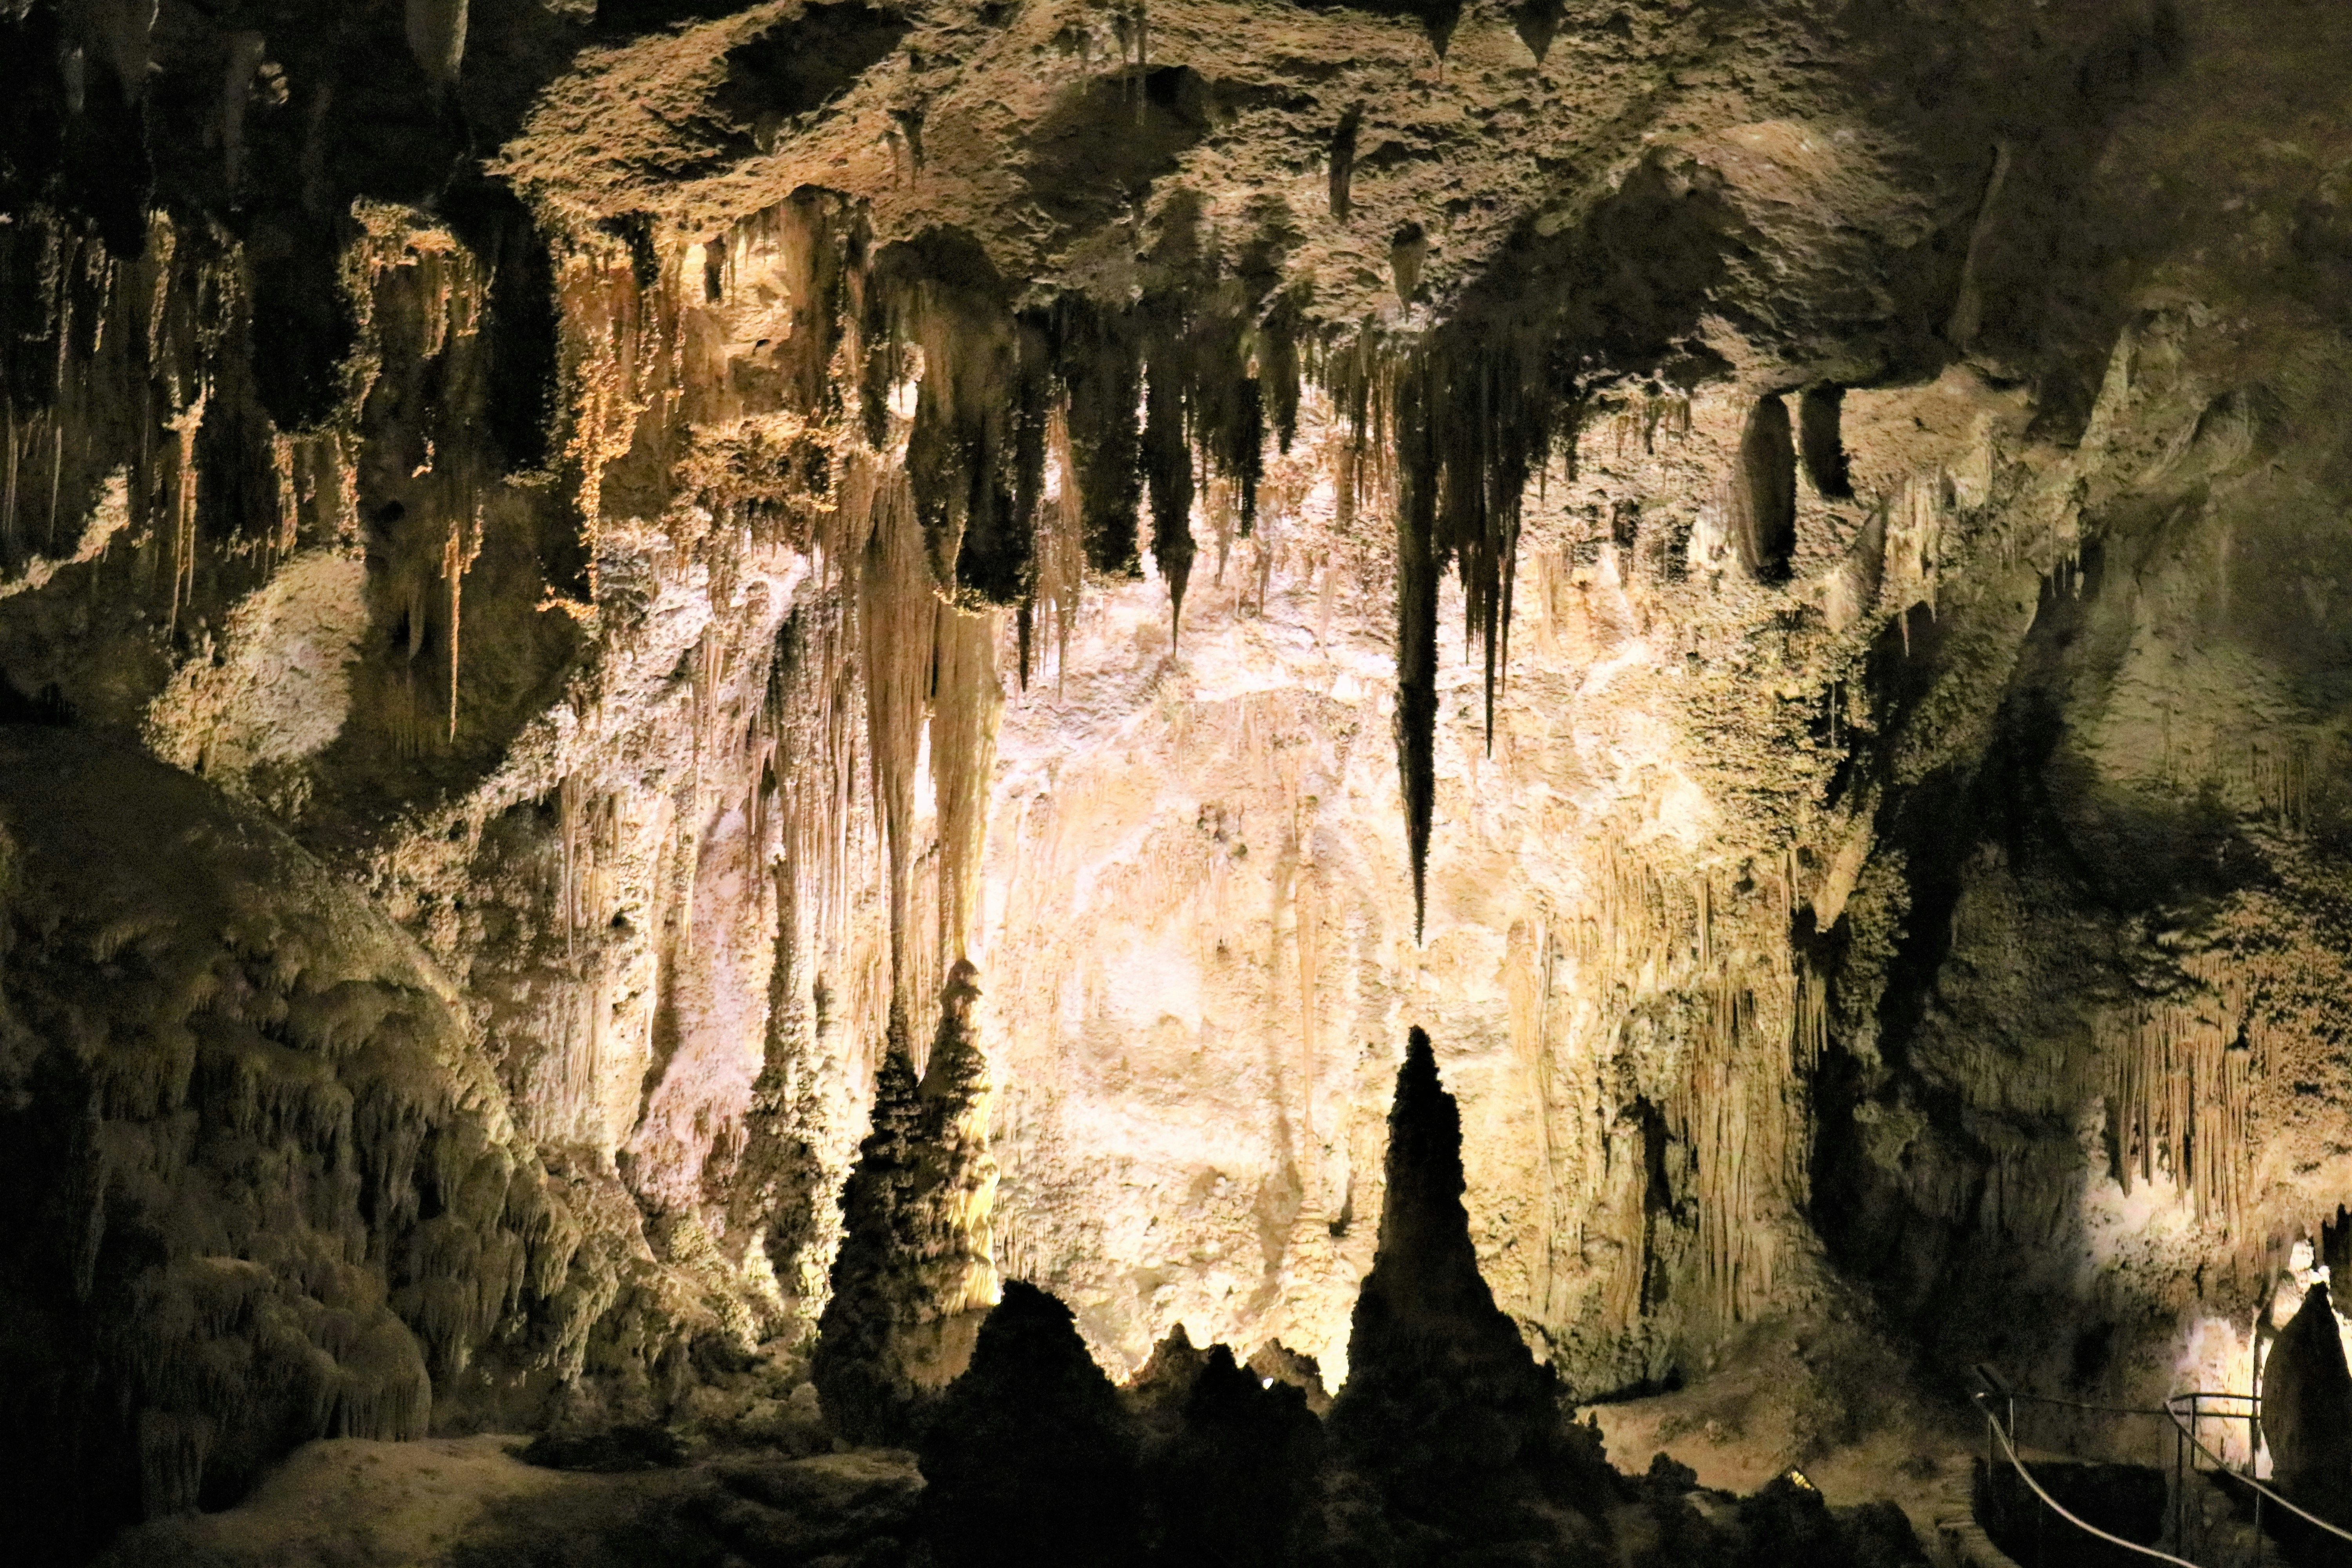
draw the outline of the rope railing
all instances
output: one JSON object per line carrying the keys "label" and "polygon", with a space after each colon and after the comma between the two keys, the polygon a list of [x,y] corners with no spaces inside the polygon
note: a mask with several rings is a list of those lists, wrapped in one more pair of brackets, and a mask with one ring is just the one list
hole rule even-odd
{"label": "rope railing", "polygon": [[[2090,1523],[2057,1501],[2035,1477],[2018,1452],[2010,1431],[2006,1430],[1984,1393],[1973,1396],[1987,1415],[1989,1427],[2017,1475],[2052,1513],[2081,1531],[2129,1552],[2158,1562],[2175,1564],[2181,1568],[2199,1568],[2191,1561],[2126,1539]],[[2020,1399],[2042,1403],[2064,1405],[2076,1403],[2015,1394],[1998,1383],[1995,1391],[2013,1404]],[[2144,1411],[2124,1411],[2128,1414],[2155,1414]],[[2088,1410],[2101,1407],[2078,1405]],[[1992,1479],[1988,1475],[1988,1488]]]}
{"label": "rope railing", "polygon": [[[2245,1488],[2252,1499],[2254,1549],[2258,1561],[2262,1553],[2265,1506],[2286,1512],[2326,1535],[2352,1544],[2352,1531],[2317,1516],[2255,1477],[2253,1457],[2260,1453],[2260,1395],[2200,1390],[2169,1394],[2160,1407],[2123,1406],[2028,1393],[2013,1389],[1990,1366],[1975,1368],[1990,1392],[1974,1396],[1989,1423],[1986,1487],[1992,1488],[1995,1466],[2002,1458],[2042,1506],[2071,1528],[2139,1557],[2196,1568],[2191,1534],[2203,1539],[2204,1528],[2189,1528],[2201,1515],[2191,1506],[2189,1482],[2194,1476],[2210,1475]],[[2107,1416],[2154,1418],[2168,1426],[2172,1449],[2170,1469],[2169,1552],[2126,1539],[2090,1522],[2057,1500],[2024,1459],[2017,1439],[2020,1405],[2034,1405]],[[2207,1423],[2228,1425],[2246,1422],[2249,1461],[2242,1469],[2205,1439]],[[2006,1405],[2005,1422],[1996,1402]]]}
{"label": "rope railing", "polygon": [[2205,1401],[2230,1401],[2247,1406],[2243,1411],[2216,1416],[2223,1420],[2246,1419],[2250,1428],[2250,1455],[2256,1451],[2251,1445],[2252,1426],[2259,1416],[2260,1395],[2210,1391],[2190,1391],[2168,1396],[2164,1409],[2181,1436],[2219,1469],[2256,1493],[2258,1509],[2263,1499],[2294,1514],[2326,1533],[2352,1543],[2352,1532],[2314,1514],[2256,1479],[2251,1459],[2244,1472],[2234,1470],[2225,1459],[2204,1443],[2200,1433]]}

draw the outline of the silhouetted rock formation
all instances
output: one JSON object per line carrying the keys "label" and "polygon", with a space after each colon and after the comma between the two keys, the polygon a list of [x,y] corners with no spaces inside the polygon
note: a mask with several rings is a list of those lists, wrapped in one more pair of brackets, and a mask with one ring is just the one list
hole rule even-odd
{"label": "silhouetted rock formation", "polygon": [[[1438,1541],[1546,1543],[1565,1551],[1596,1531],[1579,1513],[1610,1507],[1621,1488],[1592,1439],[1564,1419],[1557,1378],[1533,1358],[1479,1273],[1464,1209],[1459,1114],[1454,1099],[1442,1088],[1428,1036],[1415,1027],[1396,1084],[1386,1164],[1387,1188],[1376,1258],[1355,1305],[1349,1350],[1349,1377],[1331,1409],[1332,1441],[1341,1463],[1377,1495],[1407,1561],[1421,1561]],[[1361,1531],[1361,1521],[1336,1527],[1342,1540]]]}
{"label": "silhouetted rock formation", "polygon": [[811,1375],[828,1421],[853,1443],[902,1442],[913,1430],[917,1394],[899,1356],[898,1331],[914,1291],[908,1268],[919,1246],[917,1145],[922,1115],[917,1079],[904,1046],[902,1021],[893,1019],[892,1037],[877,1076],[872,1124],[843,1194],[844,1237],[830,1276],[832,1288],[811,1360]]}
{"label": "silhouetted rock formation", "polygon": [[1154,1561],[1171,1567],[1210,1563],[1234,1568],[1271,1568],[1300,1561],[1303,1528],[1322,1462],[1323,1433],[1300,1388],[1279,1382],[1268,1384],[1237,1365],[1228,1347],[1213,1346],[1191,1378],[1176,1435],[1146,1453],[1146,1472]]}
{"label": "silhouetted rock formation", "polygon": [[2278,1486],[2294,1501],[2333,1518],[2352,1518],[2352,1382],[2326,1283],[2313,1285],[2295,1315],[2276,1340],[2263,1372],[2262,1422]]}
{"label": "silhouetted rock formation", "polygon": [[942,1397],[922,1442],[919,1465],[927,1482],[923,1527],[940,1568],[990,1568],[1052,1564],[1072,1568],[1130,1568],[1139,1554],[1134,1431],[1115,1390],[1077,1334],[1070,1310],[1047,1293],[1015,1280],[981,1327],[970,1366]]}
{"label": "silhouetted rock formation", "polygon": [[810,1368],[827,1417],[844,1436],[857,1443],[910,1443],[929,1397],[962,1370],[993,1287],[986,1216],[996,1174],[984,1143],[987,1062],[971,1031],[970,1008],[979,994],[971,964],[959,961],[944,991],[940,1027],[919,1084],[906,1049],[903,1021],[896,1019],[877,1082],[873,1122],[843,1195],[845,1232]]}
{"label": "silhouetted rock formation", "polygon": [[1884,1501],[1832,1511],[1817,1489],[1784,1475],[1739,1502],[1736,1516],[1737,1552],[1730,1560],[1740,1568],[1778,1568],[1801,1563],[1821,1568],[1899,1568],[1927,1563],[1908,1521],[1895,1504]]}
{"label": "silhouetted rock formation", "polygon": [[1185,1411],[1194,1387],[1209,1363],[1211,1352],[1194,1346],[1184,1325],[1179,1322],[1156,1345],[1148,1362],[1119,1389],[1122,1404],[1137,1422],[1147,1447],[1156,1440],[1172,1438],[1182,1427]]}

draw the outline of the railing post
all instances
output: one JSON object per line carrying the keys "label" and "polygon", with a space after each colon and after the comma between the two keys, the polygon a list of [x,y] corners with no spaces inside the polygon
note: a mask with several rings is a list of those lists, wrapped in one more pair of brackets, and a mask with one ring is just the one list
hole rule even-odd
{"label": "railing post", "polygon": [[2257,1391],[2247,1397],[2249,1442],[2249,1456],[2247,1473],[2251,1479],[2259,1480],[2259,1457],[2261,1443],[2259,1415],[2261,1396],[2257,1384]]}
{"label": "railing post", "polygon": [[2187,1552],[2186,1530],[2186,1489],[2182,1466],[2183,1440],[2178,1426],[2173,1424],[2171,1430],[2174,1449],[2173,1503],[2173,1544],[2175,1552],[2186,1556]]}
{"label": "railing post", "polygon": [[1984,1410],[1988,1426],[1985,1491],[1988,1506],[1998,1519],[2005,1514],[1999,1493],[1996,1443],[1998,1416],[1989,1405]]}

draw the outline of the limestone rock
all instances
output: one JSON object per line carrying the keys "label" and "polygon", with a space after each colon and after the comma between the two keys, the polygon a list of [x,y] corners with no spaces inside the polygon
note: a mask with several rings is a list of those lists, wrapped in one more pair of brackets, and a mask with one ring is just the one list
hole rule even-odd
{"label": "limestone rock", "polygon": [[1137,1561],[1139,1515],[1134,1436],[1111,1384],[1084,1347],[1068,1309],[1042,1290],[1013,1280],[980,1331],[970,1365],[945,1394],[922,1442],[925,1534],[941,1568],[983,1568],[1044,1562],[1107,1568]]}
{"label": "limestone rock", "polygon": [[2345,1502],[2352,1494],[2352,1372],[2347,1370],[2341,1327],[2332,1308],[2326,1282],[2313,1284],[2294,1315],[2274,1341],[2263,1367],[2261,1424],[2279,1487],[2294,1500],[2340,1522],[2346,1521]]}
{"label": "limestone rock", "polygon": [[1380,1247],[1357,1301],[1349,1351],[1349,1376],[1331,1408],[1333,1453],[1380,1496],[1411,1558],[1416,1536],[1463,1542],[1542,1542],[1562,1552],[1598,1551],[1596,1520],[1617,1500],[1618,1479],[1601,1461],[1598,1443],[1566,1417],[1556,1375],[1535,1360],[1511,1321],[1498,1310],[1479,1270],[1463,1204],[1460,1117],[1455,1100],[1443,1088],[1430,1038],[1417,1026],[1411,1033],[1391,1115]]}

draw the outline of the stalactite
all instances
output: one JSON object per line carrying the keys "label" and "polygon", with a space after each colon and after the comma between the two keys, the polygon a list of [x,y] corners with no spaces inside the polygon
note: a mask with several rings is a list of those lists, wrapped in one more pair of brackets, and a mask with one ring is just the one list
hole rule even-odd
{"label": "stalactite", "polygon": [[1805,1146],[1799,1116],[1787,1101],[1790,1082],[1787,1056],[1792,999],[1786,976],[1759,977],[1732,972],[1706,984],[1690,1040],[1690,1060],[1665,1109],[1670,1130],[1693,1150],[1701,1282],[1709,1300],[1725,1318],[1737,1321],[1768,1310],[1774,1298],[1780,1234],[1771,1216],[1794,1212],[1803,1203]]}
{"label": "stalactite", "polygon": [[581,940],[604,925],[613,896],[612,864],[618,857],[622,835],[618,801],[612,795],[596,791],[583,773],[567,773],[558,790],[560,877],[557,902],[567,952],[577,952]]}
{"label": "stalactite", "polygon": [[1144,469],[1137,410],[1143,395],[1142,364],[1132,325],[1123,312],[1110,312],[1079,297],[1065,297],[1056,310],[1057,360],[1066,393],[1066,416],[1071,458],[1066,473],[1075,482],[1083,517],[1085,560],[1093,570],[1131,578],[1141,571],[1138,528]]}
{"label": "stalactite", "polygon": [[601,595],[600,560],[606,469],[635,447],[641,419],[675,392],[675,381],[665,374],[675,351],[657,311],[650,308],[631,258],[616,249],[577,249],[562,258],[559,274],[559,302],[564,327],[562,351],[570,424],[562,457],[578,469],[577,500],[584,556],[584,600],[570,598],[558,584],[548,605],[583,619],[593,618]]}
{"label": "stalactite", "polygon": [[1437,535],[1435,426],[1425,411],[1434,390],[1425,360],[1399,380],[1400,491],[1396,515],[1398,599],[1396,738],[1412,889],[1416,942],[1422,937],[1426,919],[1426,876],[1434,800],[1438,581],[1442,562]]}
{"label": "stalactite", "polygon": [[479,557],[484,547],[481,517],[478,507],[471,519],[451,517],[442,559],[442,575],[447,586],[447,740],[454,745],[457,738],[459,709],[460,640],[463,581],[467,571]]}
{"label": "stalactite", "polygon": [[264,556],[264,573],[268,573],[291,556],[299,539],[302,503],[296,479],[297,451],[294,439],[278,433],[271,441],[271,468],[275,483],[276,525]]}
{"label": "stalactite", "polygon": [[1356,104],[1344,114],[1334,131],[1328,158],[1328,207],[1332,219],[1345,224],[1350,216],[1352,177],[1363,107]]}
{"label": "stalactite", "polygon": [[2245,777],[2258,811],[2284,833],[2304,834],[2310,832],[2313,779],[2327,776],[2324,764],[2333,748],[2326,738],[2291,737],[2257,739],[2248,744]]}
{"label": "stalactite", "polygon": [[468,15],[467,0],[404,0],[404,32],[410,51],[437,97],[455,89],[466,47]]}
{"label": "stalactite", "polygon": [[1004,701],[995,666],[995,616],[943,609],[937,615],[937,687],[930,736],[940,848],[940,954],[944,963],[962,963],[980,910],[980,885],[989,792],[994,766],[997,726]]}
{"label": "stalactite", "polygon": [[1193,456],[1185,427],[1183,372],[1171,354],[1154,363],[1148,376],[1141,453],[1153,516],[1153,555],[1170,595],[1171,633],[1180,626],[1181,608],[1194,555],[1191,527],[1193,495]]}
{"label": "stalactite", "polygon": [[1561,405],[1544,342],[1480,331],[1473,321],[1400,349],[1369,329],[1345,342],[1321,344],[1306,374],[1326,388],[1350,437],[1337,478],[1343,521],[1393,475],[1399,603],[1398,742],[1408,838],[1417,890],[1425,887],[1435,720],[1435,617],[1439,575],[1452,563],[1464,588],[1466,635],[1484,658],[1485,731],[1491,745],[1495,693],[1503,677],[1524,489],[1552,449]]}
{"label": "stalactite", "polygon": [[2200,1220],[2237,1235],[2249,1194],[2252,1095],[2264,1067],[2260,1058],[2266,1035],[2245,973],[2228,954],[2209,952],[2186,959],[2180,966],[2193,987],[2175,995],[2140,1000],[2108,1043],[2107,1121],[2116,1160],[2115,1174],[2126,1192],[2163,1172]]}
{"label": "stalactite", "polygon": [[1828,977],[1808,960],[1800,964],[1794,993],[1795,1019],[1792,1033],[1792,1067],[1799,1074],[1810,1074],[1819,1064],[1829,1045],[1829,1018]]}
{"label": "stalactite", "polygon": [[[196,510],[200,473],[196,459],[196,435],[203,422],[207,395],[200,390],[188,405],[176,411],[165,424],[177,439],[170,516],[170,576],[167,636],[176,633],[181,608],[194,596],[196,562]],[[54,509],[56,481],[53,475],[51,489]]]}
{"label": "stalactite", "polygon": [[917,763],[934,658],[934,617],[940,612],[906,478],[894,473],[871,477],[872,531],[858,569],[859,618],[873,786],[885,832],[888,868],[892,992],[902,1010],[908,1005],[913,976],[905,955],[913,930],[911,915]]}
{"label": "stalactite", "polygon": [[1053,478],[1049,482],[1049,498],[1040,512],[1037,551],[1038,573],[1032,602],[1035,615],[1053,628],[1055,645],[1057,682],[1066,676],[1069,639],[1076,624],[1086,567],[1083,507],[1075,471],[1066,410],[1058,406],[1052,413],[1047,442]]}

